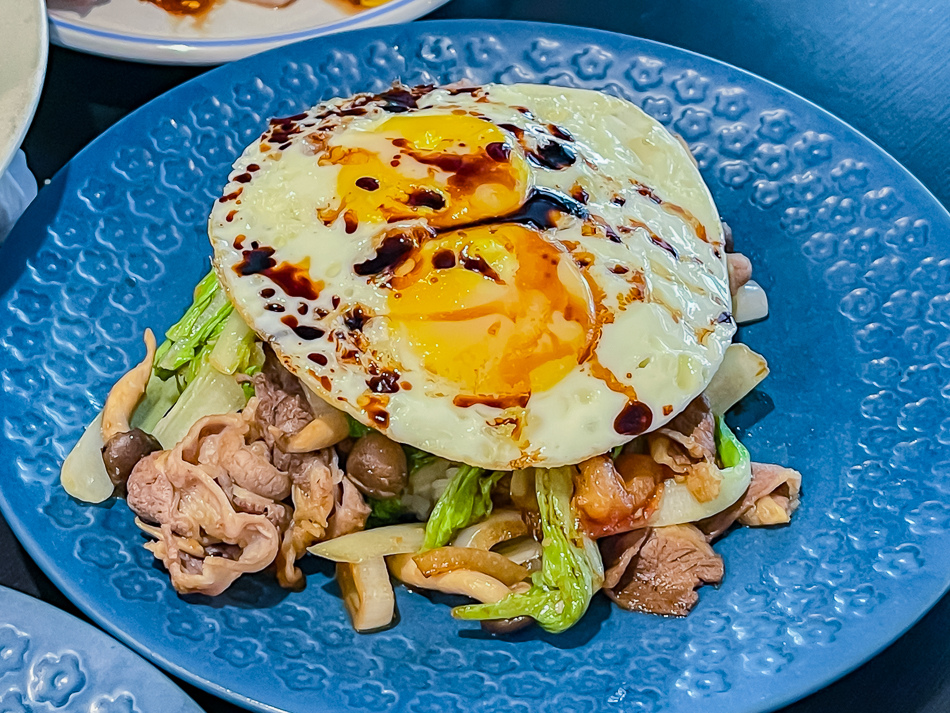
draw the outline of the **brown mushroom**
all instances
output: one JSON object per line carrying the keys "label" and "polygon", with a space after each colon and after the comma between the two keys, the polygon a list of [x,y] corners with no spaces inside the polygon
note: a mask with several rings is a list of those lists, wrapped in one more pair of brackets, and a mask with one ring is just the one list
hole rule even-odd
{"label": "brown mushroom", "polygon": [[123,488],[136,464],[143,458],[153,452],[162,450],[161,445],[155,437],[135,427],[131,430],[114,434],[102,448],[102,456],[106,471],[113,484],[118,488]]}
{"label": "brown mushroom", "polygon": [[386,499],[398,497],[405,487],[408,479],[408,468],[406,456],[401,446],[378,432],[370,432],[358,439],[353,445],[348,455],[346,464],[347,474],[365,495],[379,499]]}
{"label": "brown mushroom", "polygon": [[486,632],[495,635],[504,635],[516,632],[530,625],[534,621],[532,617],[528,616],[518,616],[511,618],[481,621],[481,628]]}

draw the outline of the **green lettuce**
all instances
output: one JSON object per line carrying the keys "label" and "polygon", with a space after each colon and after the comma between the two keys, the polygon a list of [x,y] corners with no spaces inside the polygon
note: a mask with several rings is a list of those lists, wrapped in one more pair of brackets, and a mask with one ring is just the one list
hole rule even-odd
{"label": "green lettuce", "polygon": [[487,517],[492,512],[491,489],[505,473],[499,472],[488,473],[485,469],[462,465],[437,502],[427,522],[423,549],[431,549],[446,545],[457,531]]}
{"label": "green lettuce", "polygon": [[422,467],[431,463],[436,459],[435,455],[409,445],[403,444],[403,449],[406,454],[409,474],[411,475],[418,471]]}
{"label": "green lettuce", "polygon": [[212,413],[222,413],[240,408],[253,393],[251,384],[238,385],[231,375],[238,373],[250,375],[261,370],[264,354],[253,332],[233,309],[213,270],[196,285],[193,303],[178,322],[166,331],[166,339],[158,349],[144,399],[133,416],[132,425],[155,435],[159,433],[170,443],[179,434],[183,435],[197,418]]}
{"label": "green lettuce", "polygon": [[749,452],[727,425],[722,415],[716,415],[716,421],[715,438],[719,460],[724,468],[731,468],[749,463],[751,459]]}
{"label": "green lettuce", "polygon": [[600,589],[603,581],[603,564],[596,544],[582,533],[577,531],[570,503],[573,487],[570,468],[565,468],[537,469],[535,482],[543,535],[541,570],[532,576],[533,583],[529,591],[519,594],[513,593],[497,603],[478,604],[458,607],[453,610],[454,617],[467,620],[506,619],[526,615],[535,619],[542,628],[553,633],[559,633],[571,627],[584,615],[595,592]]}
{"label": "green lettuce", "polygon": [[345,414],[349,428],[349,436],[353,438],[359,438],[369,433],[374,430],[360,422],[348,414]]}
{"label": "green lettuce", "polygon": [[371,508],[371,513],[368,518],[366,525],[368,529],[414,520],[414,516],[406,509],[399,498],[380,499],[370,498],[366,498]]}
{"label": "green lettuce", "polygon": [[196,286],[193,303],[178,322],[166,331],[166,340],[156,352],[154,371],[162,380],[176,376],[186,382],[200,370],[200,358],[207,347],[211,347],[224,326],[233,308],[212,269]]}

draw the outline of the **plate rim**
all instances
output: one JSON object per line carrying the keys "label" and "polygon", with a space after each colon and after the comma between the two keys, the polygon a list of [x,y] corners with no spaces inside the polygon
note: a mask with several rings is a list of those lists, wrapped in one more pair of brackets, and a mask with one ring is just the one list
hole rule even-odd
{"label": "plate rim", "polygon": [[[0,603],[8,603],[29,609],[24,615],[32,613],[53,621],[40,623],[24,633],[31,639],[37,636],[37,627],[56,625],[58,620],[79,634],[85,634],[90,640],[80,647],[74,638],[67,642],[68,650],[77,653],[75,649],[82,649],[83,655],[88,654],[99,642],[115,644],[125,665],[134,665],[138,672],[136,675],[146,678],[145,685],[152,687],[160,685],[167,690],[162,694],[177,692],[180,696],[185,707],[177,708],[175,713],[201,713],[202,709],[193,698],[162,670],[135,650],[96,626],[48,602],[8,586],[0,585]],[[15,620],[5,619],[3,623],[22,631],[23,625]],[[134,695],[136,691],[128,691]],[[101,693],[108,692],[103,689]]]}
{"label": "plate rim", "polygon": [[15,130],[9,137],[6,146],[0,144],[0,177],[6,171],[23,142],[35,115],[43,89],[47,70],[50,38],[48,22],[48,16],[45,0],[31,0],[37,15],[37,22],[39,33],[40,56],[38,65],[34,69],[31,79],[31,98],[26,110],[21,116],[21,121],[15,126]]}
{"label": "plate rim", "polygon": [[[641,43],[646,47],[677,53],[704,62],[710,62],[800,101],[850,131],[854,137],[870,146],[877,154],[916,186],[937,210],[928,214],[950,222],[950,212],[920,180],[887,151],[857,128],[809,99],[753,72],[698,52],[655,40],[601,29],[538,21],[469,19],[424,20],[402,28],[409,31],[426,32],[464,33],[479,28],[489,32],[497,26],[535,30],[546,30],[588,33],[593,42],[597,36]],[[250,710],[266,713],[282,713],[283,709],[250,698],[190,672],[185,668],[150,650],[148,646],[135,640],[111,621],[106,611],[98,607],[95,598],[87,596],[78,582],[72,582],[60,574],[53,560],[28,533],[0,488],[0,510],[19,541],[43,572],[70,600],[101,628],[139,655],[173,675],[206,692]],[[749,707],[735,709],[735,713],[769,713],[807,697],[851,673],[879,654],[915,626],[950,590],[950,567],[944,572],[932,573],[938,585],[919,612],[897,634],[877,631],[867,639],[872,641],[872,645],[861,649],[861,653],[840,667],[831,667],[807,685],[772,700],[763,708],[750,701]],[[229,68],[222,66],[182,83],[135,109],[89,143],[67,162],[52,178],[54,183],[72,162],[96,147],[105,135],[120,127],[137,113],[177,92],[184,92],[192,82],[203,81],[217,72],[227,72]],[[337,35],[342,36],[371,32],[373,28],[358,28]]]}
{"label": "plate rim", "polygon": [[255,37],[224,39],[192,39],[185,41],[172,36],[127,34],[83,26],[61,16],[61,10],[49,11],[50,41],[58,46],[112,58],[147,63],[178,65],[214,65],[236,60],[291,43],[326,35],[372,27],[382,27],[414,20],[433,11],[451,0],[392,0],[384,4],[327,24]]}

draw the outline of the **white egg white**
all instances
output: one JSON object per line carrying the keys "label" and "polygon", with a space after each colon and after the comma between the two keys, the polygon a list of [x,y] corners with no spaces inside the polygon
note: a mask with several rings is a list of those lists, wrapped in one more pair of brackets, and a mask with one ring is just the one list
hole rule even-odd
{"label": "white egg white", "polygon": [[[701,392],[713,376],[734,333],[721,224],[717,209],[687,149],[676,137],[630,102],[590,90],[520,84],[483,86],[463,93],[444,88],[421,92],[406,106],[366,96],[336,100],[275,124],[236,161],[228,184],[210,216],[209,228],[217,274],[243,318],[272,345],[287,367],[330,403],[395,439],[454,461],[501,470],[577,463],[667,422]],[[583,353],[542,389],[532,391],[523,405],[468,398],[469,385],[445,376],[395,324],[392,279],[410,263],[396,265],[386,274],[359,275],[357,268],[376,258],[386,234],[431,225],[433,212],[426,208],[394,222],[344,214],[339,184],[345,168],[333,157],[352,145],[390,160],[394,142],[377,135],[383,123],[395,116],[425,118],[438,127],[440,116],[472,115],[500,130],[527,173],[527,193],[543,188],[583,205],[583,215],[557,214],[555,227],[530,228],[558,254],[555,276],[583,286],[596,318]],[[523,130],[543,143],[564,147],[574,158],[570,165],[540,166],[516,134]],[[442,175],[443,169],[403,157],[398,170],[409,176]],[[296,284],[259,267],[293,266]],[[566,330],[558,313],[549,330]],[[511,306],[529,320],[532,308]],[[434,314],[443,306],[426,303]]]}

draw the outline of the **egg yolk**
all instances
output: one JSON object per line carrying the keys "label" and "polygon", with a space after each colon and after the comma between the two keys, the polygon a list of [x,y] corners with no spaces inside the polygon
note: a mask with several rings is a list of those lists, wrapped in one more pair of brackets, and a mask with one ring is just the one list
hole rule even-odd
{"label": "egg yolk", "polygon": [[407,265],[411,269],[399,271],[393,278],[387,307],[394,335],[414,352],[427,370],[457,385],[459,393],[488,397],[480,401],[501,407],[525,404],[529,395],[552,387],[581,362],[594,327],[594,309],[589,287],[571,258],[541,237],[538,231],[518,224],[497,224],[451,231],[423,244]]}
{"label": "egg yolk", "polygon": [[351,220],[374,223],[425,217],[433,227],[442,228],[504,215],[519,208],[526,198],[529,186],[529,168],[521,147],[494,124],[470,114],[451,114],[420,111],[389,118],[370,131],[349,131],[341,135],[339,143],[330,146],[321,161],[341,166],[337,180],[337,193],[341,198],[341,212],[349,211]]}

